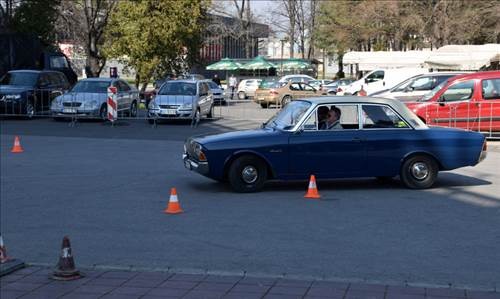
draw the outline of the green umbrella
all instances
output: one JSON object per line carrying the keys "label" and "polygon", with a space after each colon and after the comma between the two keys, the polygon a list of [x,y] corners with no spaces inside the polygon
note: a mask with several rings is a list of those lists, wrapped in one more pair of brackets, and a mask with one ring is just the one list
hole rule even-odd
{"label": "green umbrella", "polygon": [[290,59],[288,60],[283,62],[283,69],[288,69],[286,70],[295,69],[302,69],[300,70],[307,69],[312,69],[312,67],[310,63],[306,61],[298,59]]}
{"label": "green umbrella", "polygon": [[276,65],[268,61],[264,58],[262,56],[258,56],[251,61],[245,64],[241,67],[241,69],[250,70],[268,70],[271,68],[276,68]]}
{"label": "green umbrella", "polygon": [[234,61],[228,58],[224,58],[218,62],[212,64],[207,66],[206,69],[209,70],[236,70],[240,68],[241,66],[241,64]]}

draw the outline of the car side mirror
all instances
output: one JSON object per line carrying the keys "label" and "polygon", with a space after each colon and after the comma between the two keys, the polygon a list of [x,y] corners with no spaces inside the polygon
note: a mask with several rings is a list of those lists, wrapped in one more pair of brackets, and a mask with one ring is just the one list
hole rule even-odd
{"label": "car side mirror", "polygon": [[437,100],[437,102],[438,102],[440,106],[444,106],[446,101],[445,96],[444,95],[440,96]]}
{"label": "car side mirror", "polygon": [[368,78],[365,78],[364,82],[367,83],[369,83],[370,82]]}

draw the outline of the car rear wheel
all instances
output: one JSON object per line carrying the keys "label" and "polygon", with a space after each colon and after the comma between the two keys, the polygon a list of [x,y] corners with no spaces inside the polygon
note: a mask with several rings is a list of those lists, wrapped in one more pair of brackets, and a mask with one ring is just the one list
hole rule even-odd
{"label": "car rear wheel", "polygon": [[290,102],[291,102],[292,98],[289,96],[284,96],[281,102],[282,107],[283,107]]}
{"label": "car rear wheel", "polygon": [[137,103],[136,101],[133,101],[130,107],[130,109],[128,115],[130,117],[135,117],[133,118],[137,117],[138,108]]}
{"label": "car rear wheel", "polygon": [[240,91],[239,93],[238,91],[238,97],[240,100],[244,100],[246,99],[246,95],[244,91]]}
{"label": "car rear wheel", "polygon": [[400,175],[401,180],[406,187],[412,189],[422,189],[429,188],[433,185],[437,178],[438,170],[438,166],[435,160],[431,157],[424,155],[418,155],[407,158],[404,162],[401,168]]}
{"label": "car rear wheel", "polygon": [[269,103],[260,103],[260,106],[265,109],[266,107],[267,109],[269,105],[267,104]]}
{"label": "car rear wheel", "polygon": [[267,167],[264,161],[254,156],[245,155],[247,156],[242,156],[233,161],[229,169],[228,176],[230,184],[233,190],[237,192],[247,193],[248,192],[255,192],[261,190],[267,179]]}

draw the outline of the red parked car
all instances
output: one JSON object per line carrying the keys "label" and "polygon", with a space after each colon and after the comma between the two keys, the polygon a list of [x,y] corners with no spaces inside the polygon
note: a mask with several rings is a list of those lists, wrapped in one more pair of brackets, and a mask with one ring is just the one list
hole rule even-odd
{"label": "red parked car", "polygon": [[417,102],[409,102],[405,104],[420,118],[429,125],[436,125],[462,128],[476,131],[491,132],[500,132],[500,71],[486,71],[456,76],[442,83],[435,88],[421,100]]}

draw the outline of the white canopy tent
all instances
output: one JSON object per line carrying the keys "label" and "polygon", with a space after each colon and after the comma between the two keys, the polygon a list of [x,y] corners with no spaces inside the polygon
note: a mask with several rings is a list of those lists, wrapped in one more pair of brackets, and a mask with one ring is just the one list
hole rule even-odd
{"label": "white canopy tent", "polygon": [[346,53],[343,58],[343,63],[346,64],[358,65],[358,71],[369,71],[380,68],[418,68],[423,67],[424,60],[428,57],[431,51],[427,50],[423,50],[421,51],[387,51],[361,52],[355,51]]}
{"label": "white canopy tent", "polygon": [[490,65],[500,54],[500,44],[487,44],[483,45],[452,45],[444,46],[432,52],[425,61],[426,67],[441,70],[463,70],[474,71]]}

